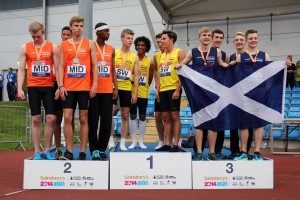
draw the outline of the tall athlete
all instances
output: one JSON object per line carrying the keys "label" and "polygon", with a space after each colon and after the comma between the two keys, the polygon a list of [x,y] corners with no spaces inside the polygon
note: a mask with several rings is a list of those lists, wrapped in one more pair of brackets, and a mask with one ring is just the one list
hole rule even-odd
{"label": "tall athlete", "polygon": [[[133,40],[134,32],[129,29],[124,29],[121,33],[122,48],[115,50],[115,67],[118,84],[118,89],[119,89],[118,93],[120,102],[121,116],[122,118],[121,133],[120,150],[124,151],[128,150],[125,145],[126,141],[126,137],[128,133],[128,121],[130,108],[131,104],[137,103],[138,87],[138,65],[139,61],[138,57],[135,53],[130,50]],[[133,86],[131,81],[134,81]]]}
{"label": "tall athlete", "polygon": [[[245,52],[245,43],[246,45],[245,37],[244,33],[240,32],[237,32],[235,35],[233,43],[234,43],[236,49],[236,53],[230,55],[229,59],[230,65],[236,63],[237,56],[244,52]],[[240,152],[239,147],[239,142],[238,129],[233,129],[231,130],[230,131],[230,144],[231,156],[230,154],[228,158],[233,159],[238,156]],[[249,152],[251,146],[253,135],[253,129],[251,128],[249,128],[249,135],[247,145],[247,152]]]}
{"label": "tall athlete", "polygon": [[[98,72],[96,52],[96,48],[94,42],[82,36],[84,24],[84,19],[75,15],[70,21],[70,28],[72,32],[72,38],[62,42],[61,49],[59,71],[59,84],[60,95],[63,101],[64,123],[64,133],[66,141],[66,150],[61,159],[73,160],[73,147],[72,149],[73,133],[72,124],[74,108],[78,102],[79,110],[80,132],[80,139],[81,143],[79,157],[78,155],[78,160],[85,160],[86,156],[85,151],[88,138],[88,108],[89,98],[93,98],[96,94],[98,77]],[[93,81],[91,85],[91,80]]]}
{"label": "tall athlete", "polygon": [[[54,102],[55,108],[56,122],[54,130],[54,135],[56,148],[56,152],[55,156],[57,160],[58,159],[62,156],[61,137],[61,125],[63,113],[62,104],[61,98],[60,100],[59,96],[59,92],[57,80],[59,79],[58,77],[58,73],[55,73],[54,78],[54,91],[56,91],[55,96],[55,100]],[[62,41],[64,41],[69,39],[72,37],[72,33],[70,28],[69,26],[65,26],[64,28],[63,26],[61,33],[61,37]],[[58,55],[60,55],[60,44],[58,47]],[[73,122],[73,130],[74,128],[74,120]]]}
{"label": "tall athlete", "polygon": [[[115,52],[113,47],[105,43],[109,38],[110,34],[110,30],[109,26],[105,23],[97,23],[95,27],[95,31],[97,36],[97,40],[95,41],[98,66],[98,82],[97,93],[95,97],[90,100],[88,115],[89,135],[89,144],[92,160],[102,160],[103,158],[107,158],[107,155],[104,153],[108,144],[109,139],[111,131],[113,99],[117,99],[118,90],[114,64]],[[97,133],[99,120],[99,115],[101,119],[100,122],[99,137]],[[113,84],[116,87],[113,90]]]}
{"label": "tall athlete", "polygon": [[[211,47],[210,44],[212,36],[212,32],[210,28],[206,27],[202,27],[199,32],[199,36],[200,46],[192,49],[187,54],[185,58],[176,68],[180,68],[184,64],[188,64],[192,60],[193,65],[200,66],[208,66],[219,65],[223,67],[227,67],[228,65],[226,62],[222,61],[222,57],[221,50],[218,48]],[[196,128],[195,131],[195,137],[197,149],[193,156],[193,160],[203,160],[203,150],[202,146],[203,134],[203,130]],[[209,146],[209,150],[208,159],[211,160],[220,160],[220,158],[216,155],[215,150],[215,145],[216,141],[217,133],[216,131],[209,130],[208,133]]]}
{"label": "tall athlete", "polygon": [[[244,52],[237,56],[236,62],[240,62],[244,63],[246,62],[250,63],[270,61],[270,58],[268,54],[262,51],[258,50],[258,33],[256,30],[250,29],[245,34],[247,46],[248,46],[246,52]],[[263,160],[263,158],[261,154],[260,153],[260,148],[263,135],[263,127],[255,127],[254,138],[254,155],[253,160]],[[234,158],[234,160],[248,160],[248,156],[246,152],[247,147],[247,143],[249,135],[248,129],[241,129],[240,131],[241,151],[240,155]]]}
{"label": "tall athlete", "polygon": [[139,66],[137,75],[139,79],[139,83],[137,101],[135,104],[131,104],[130,111],[130,117],[129,124],[131,135],[133,142],[128,148],[132,149],[136,147],[136,142],[137,120],[136,121],[137,113],[137,107],[139,111],[139,144],[140,148],[144,149],[148,148],[143,144],[144,135],[146,128],[146,112],[148,101],[149,87],[152,83],[154,67],[150,57],[147,57],[146,53],[148,53],[151,48],[151,43],[149,39],[143,36],[135,39],[134,43],[135,47],[139,60]]}
{"label": "tall athlete", "polygon": [[[156,128],[158,133],[159,139],[158,145],[154,148],[157,149],[158,149],[164,146],[164,128],[162,119],[162,115],[160,106],[160,102],[158,98],[155,98],[155,118]],[[162,45],[161,38],[162,34],[160,33],[156,35],[156,41],[158,46],[160,50],[157,52],[155,54],[152,61],[153,61],[154,67],[155,88],[157,89],[159,87],[159,83],[158,68],[160,65],[160,60],[161,56],[164,52],[163,46]]]}
{"label": "tall athlete", "polygon": [[[38,22],[32,22],[29,26],[29,31],[33,40],[21,46],[20,54],[18,76],[18,98],[25,99],[24,91],[22,89],[25,77],[26,64],[28,68],[27,86],[28,88],[29,103],[32,117],[32,137],[35,153],[33,157],[34,160],[46,159],[51,160],[55,159],[51,154],[49,150],[50,148],[53,131],[55,124],[54,96],[53,83],[53,70],[54,66],[58,66],[58,57],[56,45],[44,39],[44,25]],[[42,100],[46,115],[46,120],[44,148],[45,153],[42,156],[40,152],[41,128],[41,102]]]}
{"label": "tall athlete", "polygon": [[[156,91],[156,98],[160,98],[160,104],[164,125],[164,129],[166,136],[165,145],[155,151],[164,151],[177,152],[179,151],[178,144],[180,136],[181,124],[179,115],[181,96],[182,91],[181,88],[181,83],[174,67],[178,64],[183,61],[185,55],[184,51],[174,46],[177,39],[177,34],[171,31],[166,30],[162,32],[161,42],[162,40],[162,45],[165,51],[161,56],[160,60],[159,73],[158,73],[160,78],[159,83],[159,87]],[[172,142],[173,140],[173,145],[171,148]],[[171,130],[173,125],[173,131]]]}

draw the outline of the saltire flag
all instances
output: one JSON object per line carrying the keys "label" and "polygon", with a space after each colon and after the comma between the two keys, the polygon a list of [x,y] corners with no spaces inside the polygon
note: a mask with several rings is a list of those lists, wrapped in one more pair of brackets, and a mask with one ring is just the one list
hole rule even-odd
{"label": "saltire flag", "polygon": [[201,129],[207,129],[216,131],[220,130],[224,130],[248,128],[255,128],[262,127],[271,123],[281,123],[284,117],[283,112],[284,108],[286,69],[285,61],[272,61],[274,62],[254,63],[239,63],[233,66],[227,68],[223,68],[219,66],[202,66],[184,65],[177,71],[189,102],[191,108],[194,127]]}

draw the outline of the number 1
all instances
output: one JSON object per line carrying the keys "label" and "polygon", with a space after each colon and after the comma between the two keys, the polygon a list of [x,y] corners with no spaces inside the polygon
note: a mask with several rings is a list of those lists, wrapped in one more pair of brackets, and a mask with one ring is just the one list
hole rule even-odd
{"label": "number 1", "polygon": [[150,156],[150,157],[145,160],[149,160],[150,162],[150,169],[153,169],[153,155]]}

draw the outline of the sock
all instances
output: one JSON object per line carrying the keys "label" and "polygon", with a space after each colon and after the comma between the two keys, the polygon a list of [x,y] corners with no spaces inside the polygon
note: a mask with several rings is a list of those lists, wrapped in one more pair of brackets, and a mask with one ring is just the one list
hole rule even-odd
{"label": "sock", "polygon": [[146,127],[146,121],[139,121],[139,132],[140,136],[139,140],[139,144],[142,149],[147,148],[144,144],[143,142],[144,138],[145,131]]}
{"label": "sock", "polygon": [[136,120],[131,120],[130,118],[129,122],[129,126],[131,135],[133,142],[136,142],[136,138],[137,124],[137,120],[135,119]]}
{"label": "sock", "polygon": [[159,141],[158,145],[154,148],[157,149],[161,148],[164,144],[164,141]]}
{"label": "sock", "polygon": [[125,138],[121,138],[120,143],[120,149],[123,151],[127,151],[127,149],[125,145],[126,141],[126,139]]}

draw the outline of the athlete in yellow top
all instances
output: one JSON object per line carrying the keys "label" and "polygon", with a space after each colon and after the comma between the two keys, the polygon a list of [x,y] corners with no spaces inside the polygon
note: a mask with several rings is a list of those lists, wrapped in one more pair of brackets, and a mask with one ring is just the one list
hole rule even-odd
{"label": "athlete in yellow top", "polygon": [[146,112],[148,101],[149,87],[152,81],[153,77],[154,66],[151,61],[151,58],[146,56],[146,54],[151,48],[151,43],[149,39],[143,36],[135,39],[134,44],[138,54],[139,62],[138,74],[134,74],[134,76],[138,76],[139,80],[138,94],[137,103],[131,105],[130,110],[130,118],[129,123],[130,131],[132,138],[133,142],[128,148],[132,149],[136,147],[136,138],[137,122],[136,118],[137,112],[137,106],[139,110],[139,133],[140,135],[139,140],[139,144],[140,148],[145,149],[147,148],[143,142],[144,135],[146,127]]}
{"label": "athlete in yellow top", "polygon": [[[118,85],[118,93],[120,101],[121,115],[122,116],[121,135],[120,150],[124,151],[128,150],[125,145],[125,140],[128,133],[128,118],[131,104],[135,104],[137,100],[138,88],[138,76],[131,76],[134,74],[138,74],[138,66],[139,60],[136,54],[130,50],[133,40],[134,32],[129,29],[124,29],[121,33],[122,48],[115,50],[115,67]],[[132,80],[134,83],[132,86],[131,82]],[[132,92],[132,88],[133,86],[133,95]]]}
{"label": "athlete in yellow top", "polygon": [[[164,124],[164,128],[166,136],[166,140],[164,146],[155,151],[163,151],[178,152],[178,145],[180,134],[181,129],[181,125],[179,115],[181,95],[181,83],[174,67],[178,64],[185,58],[185,54],[183,50],[175,48],[174,44],[177,40],[177,36],[174,32],[166,30],[162,32],[162,45],[165,51],[161,56],[159,68],[159,78],[160,76],[159,84],[159,88],[156,92],[156,98],[160,98],[160,105]],[[175,131],[171,131],[171,127],[172,125]],[[173,140],[173,148],[170,147]]]}

